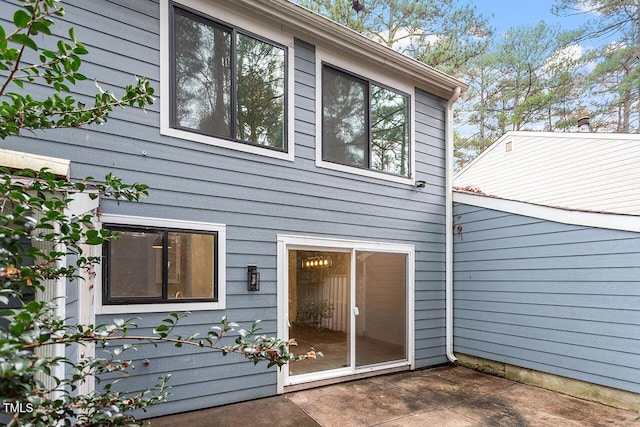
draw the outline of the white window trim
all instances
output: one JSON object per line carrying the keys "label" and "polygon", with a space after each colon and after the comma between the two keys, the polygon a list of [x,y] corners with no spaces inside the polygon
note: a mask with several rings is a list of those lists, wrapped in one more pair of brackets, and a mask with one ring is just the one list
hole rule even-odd
{"label": "white window trim", "polygon": [[285,33],[274,27],[269,27],[257,21],[235,14],[221,6],[204,0],[174,0],[174,2],[202,12],[216,20],[223,21],[236,27],[250,32],[287,47],[287,103],[286,107],[287,121],[287,152],[279,151],[254,145],[209,136],[170,127],[170,61],[170,35],[169,31],[170,13],[170,0],[161,0],[160,5],[160,133],[166,136],[193,141],[229,149],[293,162],[295,158],[294,151],[294,41],[293,36]]}
{"label": "white window trim", "polygon": [[[369,177],[405,184],[415,185],[415,88],[386,74],[381,73],[378,68],[372,67],[367,64],[353,62],[346,60],[344,56],[316,47],[316,153],[316,166],[323,168]],[[409,114],[410,130],[409,140],[410,144],[409,161],[410,175],[406,177],[389,174],[369,169],[364,169],[322,160],[322,70],[323,62],[360,76],[373,82],[378,83],[408,94],[410,98]]]}
{"label": "white window trim", "polygon": [[[288,339],[289,320],[288,315],[288,250],[323,250],[345,252],[365,251],[369,252],[400,253],[407,255],[407,296],[406,300],[407,320],[407,360],[396,363],[383,364],[354,370],[350,369],[341,370],[323,371],[306,375],[297,375],[293,381],[289,373],[289,366],[285,365],[278,371],[277,384],[277,393],[282,394],[287,386],[309,382],[319,381],[331,378],[346,377],[379,370],[383,370],[406,366],[415,369],[415,246],[411,244],[366,241],[339,239],[309,236],[283,235],[278,234],[277,239],[277,257],[278,261],[277,284],[278,338],[283,339]],[[352,276],[352,282],[356,279]],[[355,274],[352,270],[351,275]]]}
{"label": "white window trim", "polygon": [[[96,304],[96,314],[154,313],[160,312],[187,311],[220,310],[226,308],[226,225],[220,224],[157,218],[107,214],[103,214],[100,219],[99,228],[102,228],[102,224],[111,224],[141,226],[157,227],[217,232],[217,262],[218,266],[217,277],[218,287],[217,285],[218,302],[192,302],[170,303],[140,304],[104,305],[102,301],[103,289],[102,276],[102,268],[96,276],[96,290],[95,294]],[[102,256],[100,248],[98,256]]]}

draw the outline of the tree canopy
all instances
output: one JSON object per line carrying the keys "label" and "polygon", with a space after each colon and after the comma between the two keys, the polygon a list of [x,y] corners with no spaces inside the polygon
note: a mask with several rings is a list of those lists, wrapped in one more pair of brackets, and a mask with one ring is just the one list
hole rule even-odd
{"label": "tree canopy", "polygon": [[301,4],[367,36],[376,41],[468,82],[470,88],[456,105],[456,155],[460,166],[477,155],[505,132],[511,130],[555,131],[575,131],[578,118],[590,116],[592,131],[613,132],[640,132],[640,69],[640,2],[625,0],[557,0],[551,11],[561,17],[576,15],[585,16],[586,24],[578,28],[558,27],[541,22],[533,25],[514,27],[498,34],[491,25],[491,17],[482,16],[472,4],[447,0],[296,0]]}
{"label": "tree canopy", "polygon": [[479,14],[474,6],[457,0],[424,1],[408,0],[365,0],[360,2],[362,8],[353,7],[351,0],[332,1],[328,0],[299,0],[298,3],[331,19],[365,35],[378,42],[447,72],[454,72],[470,59],[479,55],[486,49],[488,41],[493,31],[486,18]]}
{"label": "tree canopy", "polygon": [[[131,375],[132,361],[124,358],[141,342],[163,343],[181,347],[198,347],[227,354],[238,353],[255,364],[265,360],[269,366],[281,366],[292,361],[317,357],[315,352],[295,356],[289,351],[295,340],[283,340],[261,334],[258,320],[245,330],[225,317],[204,334],[178,335],[175,326],[188,314],[171,312],[149,333],[137,334],[136,319],[117,319],[105,324],[83,324],[76,318],[61,318],[57,306],[63,303],[53,290],[59,280],[67,280],[71,285],[93,287],[85,278],[91,277],[101,258],[87,254],[87,248],[118,239],[119,233],[94,227],[95,214],[89,211],[72,218],[68,211],[70,202],[79,198],[107,197],[134,202],[148,196],[148,185],[139,183],[127,184],[110,173],[101,181],[88,177],[79,182],[70,182],[46,169],[12,171],[2,166],[0,170],[0,400],[5,404],[1,420],[10,426],[34,426],[75,425],[92,426],[143,425],[132,412],[165,401],[169,376],[159,377],[156,386],[137,393],[126,393],[126,386],[118,388],[115,384]],[[80,71],[83,56],[89,52],[70,29],[66,38],[53,33],[55,19],[65,14],[58,0],[19,0],[16,4],[11,27],[0,26],[0,140],[20,136],[26,131],[45,131],[105,123],[114,107],[145,107],[154,102],[153,89],[146,78],[137,78],[135,83],[125,87],[121,97],[99,87],[92,106],[76,98],[72,86],[87,79]],[[74,352],[60,354],[49,349],[71,347],[88,353],[81,357],[69,356]],[[84,390],[82,385],[91,380],[101,384],[94,390]],[[93,355],[85,345],[95,345],[103,350]]]}

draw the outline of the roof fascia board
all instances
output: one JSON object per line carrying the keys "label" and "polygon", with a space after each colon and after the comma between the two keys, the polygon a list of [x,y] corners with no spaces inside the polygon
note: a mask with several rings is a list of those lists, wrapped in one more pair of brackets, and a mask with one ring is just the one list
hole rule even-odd
{"label": "roof fascia board", "polygon": [[454,202],[530,217],[566,224],[624,231],[640,232],[640,221],[637,215],[631,215],[595,212],[579,211],[552,207],[510,200],[458,191],[454,191]]}
{"label": "roof fascia board", "polygon": [[502,139],[508,135],[514,138],[529,138],[534,137],[539,138],[570,139],[597,139],[634,140],[640,139],[640,135],[633,133],[614,133],[592,132],[553,132],[531,131],[509,131],[499,139]]}
{"label": "roof fascia board", "polygon": [[426,90],[444,99],[450,99],[458,86],[464,92],[469,86],[459,80],[374,41],[346,27],[328,19],[310,10],[286,0],[233,0],[227,2],[227,6],[235,5],[245,10],[256,11],[281,24],[283,28],[291,29],[295,36],[303,36],[308,37],[307,41],[321,43],[349,55],[354,56],[378,66],[382,65],[418,83],[417,86]]}
{"label": "roof fascia board", "polygon": [[68,181],[70,174],[70,160],[39,155],[31,153],[21,152],[5,149],[0,149],[0,166],[8,168],[12,170],[29,169],[36,171],[46,168],[55,175],[64,178]]}
{"label": "roof fascia board", "polygon": [[474,165],[482,160],[483,156],[484,157],[498,146],[506,139],[512,136],[515,132],[507,132],[483,151],[477,156],[468,163],[454,175],[454,183],[455,185],[455,180]]}

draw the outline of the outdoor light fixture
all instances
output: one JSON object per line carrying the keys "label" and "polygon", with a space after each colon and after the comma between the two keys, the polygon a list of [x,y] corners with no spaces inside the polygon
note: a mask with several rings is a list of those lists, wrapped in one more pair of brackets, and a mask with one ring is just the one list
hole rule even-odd
{"label": "outdoor light fixture", "polygon": [[426,181],[422,180],[417,180],[415,184],[416,185],[416,189],[422,189],[426,187]]}
{"label": "outdoor light fixture", "polygon": [[257,270],[257,266],[253,265],[249,265],[247,268],[247,275],[248,291],[260,291],[260,274]]}

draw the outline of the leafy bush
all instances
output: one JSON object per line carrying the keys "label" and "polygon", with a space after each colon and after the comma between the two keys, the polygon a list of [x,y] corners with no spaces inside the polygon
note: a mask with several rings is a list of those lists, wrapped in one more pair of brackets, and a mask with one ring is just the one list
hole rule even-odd
{"label": "leafy bush", "polygon": [[[314,352],[295,357],[289,350],[294,341],[285,341],[259,334],[258,320],[247,330],[223,317],[220,325],[213,325],[206,336],[200,337],[196,334],[184,337],[173,333],[175,327],[186,314],[170,313],[153,331],[153,335],[135,335],[135,320],[114,319],[112,324],[90,325],[70,323],[56,315],[56,305],[64,302],[37,298],[51,285],[51,280],[80,278],[83,270],[90,270],[99,262],[99,258],[84,256],[82,244],[97,245],[118,237],[105,230],[90,229],[93,215],[87,214],[77,218],[68,217],[64,211],[77,192],[87,191],[87,183],[70,183],[45,170],[12,172],[0,168],[0,298],[2,327],[0,333],[0,401],[16,409],[11,422],[18,425],[56,425],[60,422],[83,425],[135,425],[136,421],[129,411],[150,406],[167,399],[167,377],[159,378],[156,388],[133,395],[116,392],[110,383],[88,394],[77,394],[78,386],[90,376],[99,380],[101,375],[112,372],[125,371],[132,367],[132,362],[121,357],[138,342],[168,342],[178,346],[195,346],[220,351],[224,354],[239,353],[254,363],[265,361],[271,366],[281,366],[291,361],[315,357]],[[110,343],[110,357],[90,357],[77,361],[63,357],[46,356],[37,350],[56,345],[72,346],[83,343],[96,343],[104,348]],[[95,183],[91,196],[115,194],[124,199],[134,201],[147,194],[146,184],[127,185],[112,177],[107,177],[107,184]],[[69,374],[63,378],[49,377],[59,365],[64,365]],[[60,264],[64,256],[72,256],[77,261],[71,265]],[[232,343],[223,344],[222,339],[235,332]],[[80,280],[78,286],[90,286]]]}
{"label": "leafy bush", "polygon": [[[65,302],[46,297],[48,288],[58,279],[76,279],[93,270],[100,259],[83,254],[83,246],[101,244],[118,236],[93,228],[94,213],[71,218],[67,214],[67,206],[83,192],[90,198],[106,197],[135,202],[148,195],[148,186],[140,183],[128,184],[110,174],[99,183],[90,177],[81,182],[71,183],[44,169],[39,171],[0,169],[0,398],[8,425],[40,426],[75,425],[96,426],[141,425],[130,412],[164,401],[168,395],[167,386],[168,377],[159,378],[156,387],[136,394],[117,392],[113,386],[115,381],[101,384],[93,392],[79,393],[79,385],[90,378],[100,381],[102,375],[115,372],[127,373],[133,364],[122,357],[139,342],[169,342],[176,346],[196,346],[226,353],[239,353],[254,363],[265,361],[271,366],[281,366],[291,361],[316,357],[314,351],[295,357],[290,351],[293,340],[285,341],[259,334],[259,320],[246,330],[224,317],[203,336],[181,336],[173,333],[177,324],[187,313],[170,313],[148,336],[136,334],[135,320],[114,319],[111,324],[87,325],[60,318],[55,307]],[[5,80],[0,83],[0,139],[20,135],[22,131],[62,128],[104,123],[113,108],[132,106],[142,108],[153,103],[153,89],[146,78],[138,78],[135,85],[126,86],[124,95],[120,98],[98,87],[93,106],[87,106],[69,94],[69,86],[87,78],[80,73],[81,57],[88,52],[70,29],[68,39],[58,39],[54,50],[40,48],[37,43],[43,38],[52,36],[53,18],[62,16],[64,11],[57,0],[18,0],[20,7],[13,14],[14,29],[7,31],[0,25],[0,71]],[[78,361],[45,350],[58,346],[78,346],[91,343],[110,350],[103,353],[106,357],[85,357]],[[53,95],[38,100],[29,94],[29,88],[36,84],[51,88]],[[24,57],[34,53],[37,60],[25,64]],[[67,373],[62,377],[55,376],[61,365]],[[78,279],[78,286],[91,286]],[[68,256],[74,263],[64,263]]]}

